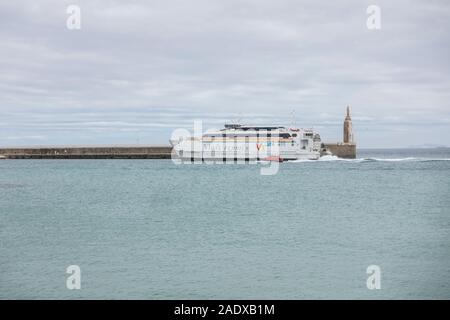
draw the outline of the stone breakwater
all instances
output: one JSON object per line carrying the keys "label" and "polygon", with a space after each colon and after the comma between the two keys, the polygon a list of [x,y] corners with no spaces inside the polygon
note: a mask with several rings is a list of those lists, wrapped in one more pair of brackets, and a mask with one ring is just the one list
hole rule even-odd
{"label": "stone breakwater", "polygon": [[[171,159],[172,146],[125,146],[121,147],[117,146],[110,147],[104,146],[102,147],[54,147],[0,148],[0,159]],[[324,143],[322,147],[322,156],[328,151],[341,158],[356,158],[356,144],[330,143]]]}
{"label": "stone breakwater", "polygon": [[324,143],[323,146],[321,155],[323,155],[327,152],[330,152],[334,155],[340,158],[353,159],[357,158],[356,157],[356,144],[344,143]]}
{"label": "stone breakwater", "polygon": [[110,147],[41,147],[19,148],[0,148],[0,157],[8,159],[171,159],[171,146],[145,146],[123,147],[112,146]]}

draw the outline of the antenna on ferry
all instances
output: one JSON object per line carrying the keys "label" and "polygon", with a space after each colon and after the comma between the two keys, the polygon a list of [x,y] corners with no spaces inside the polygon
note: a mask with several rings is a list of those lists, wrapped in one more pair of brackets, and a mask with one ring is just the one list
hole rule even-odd
{"label": "antenna on ferry", "polygon": [[291,127],[294,128],[295,128],[296,121],[295,116],[295,109],[292,109],[291,114]]}
{"label": "antenna on ferry", "polygon": [[237,122],[235,123],[240,124],[241,123],[242,115],[243,114],[239,113],[238,114]]}

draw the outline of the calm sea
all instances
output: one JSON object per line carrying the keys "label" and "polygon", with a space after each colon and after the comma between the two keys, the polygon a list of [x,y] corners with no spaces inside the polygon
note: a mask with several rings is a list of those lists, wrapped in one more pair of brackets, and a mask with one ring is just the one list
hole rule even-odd
{"label": "calm sea", "polygon": [[[281,163],[278,174],[271,176],[260,175],[261,165],[176,165],[168,160],[0,160],[0,298],[63,299],[94,298],[183,299],[251,299],[359,298],[379,299],[450,298],[450,149],[359,150],[358,159]],[[78,265],[81,269],[81,290],[68,290],[66,286],[68,265]],[[381,271],[381,290],[369,290],[366,285],[368,265],[378,265]]]}

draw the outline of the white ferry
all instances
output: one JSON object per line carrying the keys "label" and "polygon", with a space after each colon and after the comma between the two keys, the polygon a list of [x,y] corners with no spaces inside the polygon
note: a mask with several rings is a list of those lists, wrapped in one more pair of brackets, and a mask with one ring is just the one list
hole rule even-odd
{"label": "white ferry", "polygon": [[280,126],[246,126],[239,124],[225,124],[224,129],[218,130],[208,131],[200,137],[188,137],[180,138],[176,141],[170,141],[177,156],[182,159],[193,161],[199,159],[203,160],[238,161],[254,161],[262,160],[279,161],[305,159],[317,160],[320,156],[321,139],[319,134],[312,129],[288,128]]}

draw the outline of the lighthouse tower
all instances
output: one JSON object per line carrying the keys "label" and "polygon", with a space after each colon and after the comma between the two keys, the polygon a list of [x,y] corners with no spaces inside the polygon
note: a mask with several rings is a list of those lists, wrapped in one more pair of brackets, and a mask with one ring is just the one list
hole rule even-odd
{"label": "lighthouse tower", "polygon": [[354,142],[353,137],[352,122],[350,114],[350,108],[351,107],[347,106],[347,111],[346,116],[344,121],[343,134],[343,143],[346,144],[353,144]]}

